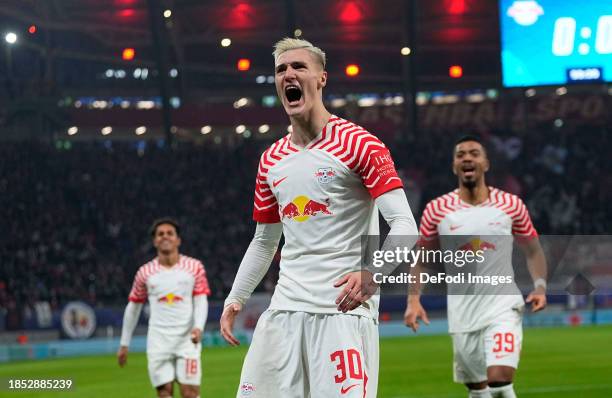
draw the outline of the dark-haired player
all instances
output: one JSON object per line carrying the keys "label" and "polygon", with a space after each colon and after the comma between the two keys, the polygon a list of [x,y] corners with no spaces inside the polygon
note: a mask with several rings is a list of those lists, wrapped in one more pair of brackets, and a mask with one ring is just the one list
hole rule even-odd
{"label": "dark-haired player", "polygon": [[153,244],[157,251],[157,257],[140,267],[136,274],[124,315],[120,346],[117,356],[120,367],[126,365],[129,344],[144,302],[148,299],[150,306],[150,315],[147,339],[147,356],[149,377],[160,398],[173,396],[173,382],[178,381],[182,398],[198,398],[201,378],[201,339],[208,312],[207,296],[210,292],[203,265],[199,260],[180,254],[179,249],[181,242],[179,225],[174,219],[164,218],[155,221],[151,229]]}
{"label": "dark-haired player", "polygon": [[[485,259],[478,271],[488,275],[513,275],[512,262],[512,239],[516,239],[526,256],[529,270],[534,282],[534,289],[528,296],[526,302],[531,303],[533,312],[543,309],[546,305],[546,261],[537,234],[525,205],[517,196],[486,185],[485,175],[490,166],[486,150],[477,136],[465,136],[457,141],[454,148],[452,169],[458,180],[458,188],[429,202],[422,215],[420,226],[420,244],[429,249],[463,250],[467,247],[485,252]],[[516,398],[512,383],[519,360],[522,340],[522,315],[525,301],[515,283],[508,287],[484,294],[454,294],[449,284],[448,307],[449,331],[452,337],[454,357],[454,381],[468,386],[469,397],[487,397]],[[404,322],[416,332],[418,328],[418,317],[428,323],[427,314],[420,302],[419,286],[412,285]],[[421,273],[420,264],[412,273]],[[496,244],[486,240],[496,240]]]}

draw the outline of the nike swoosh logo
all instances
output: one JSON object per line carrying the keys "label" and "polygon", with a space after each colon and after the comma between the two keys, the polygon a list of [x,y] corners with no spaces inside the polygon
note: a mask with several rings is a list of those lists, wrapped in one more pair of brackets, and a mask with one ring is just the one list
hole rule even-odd
{"label": "nike swoosh logo", "polygon": [[273,187],[275,188],[282,182],[287,178],[287,176],[280,179],[281,180],[273,181]]}
{"label": "nike swoosh logo", "polygon": [[451,225],[450,227],[450,231],[453,231],[463,226],[461,225],[457,225],[455,226]]}
{"label": "nike swoosh logo", "polygon": [[348,391],[354,387],[356,387],[360,385],[358,384],[354,384],[350,386],[349,386],[346,388],[341,388],[340,392],[341,392],[342,395],[346,394]]}

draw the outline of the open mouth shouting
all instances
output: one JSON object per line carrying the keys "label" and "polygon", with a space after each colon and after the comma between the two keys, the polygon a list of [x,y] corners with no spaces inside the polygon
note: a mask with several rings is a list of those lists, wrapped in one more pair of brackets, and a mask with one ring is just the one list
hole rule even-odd
{"label": "open mouth shouting", "polygon": [[476,173],[476,167],[472,164],[465,164],[467,165],[463,165],[461,169],[465,178],[474,178]]}
{"label": "open mouth shouting", "polygon": [[289,106],[298,106],[302,97],[302,92],[301,88],[296,85],[292,84],[286,85],[284,91],[287,102]]}

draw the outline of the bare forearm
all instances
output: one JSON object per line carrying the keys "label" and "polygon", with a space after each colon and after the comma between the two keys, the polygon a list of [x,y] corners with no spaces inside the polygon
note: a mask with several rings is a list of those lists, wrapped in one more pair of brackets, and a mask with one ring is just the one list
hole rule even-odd
{"label": "bare forearm", "polygon": [[527,258],[527,266],[533,280],[535,281],[539,279],[547,280],[547,265],[545,256],[542,250],[540,249]]}

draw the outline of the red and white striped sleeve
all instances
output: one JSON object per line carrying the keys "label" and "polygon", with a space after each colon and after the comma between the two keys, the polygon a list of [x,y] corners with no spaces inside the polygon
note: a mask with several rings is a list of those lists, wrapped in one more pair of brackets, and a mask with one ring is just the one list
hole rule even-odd
{"label": "red and white striped sleeve", "polygon": [[361,178],[364,185],[370,194],[372,198],[376,198],[384,193],[403,186],[402,182],[398,175],[392,158],[390,152],[380,140],[372,134],[366,132],[363,136],[355,140],[355,154],[358,161],[357,168],[357,172]]}
{"label": "red and white striped sleeve", "polygon": [[434,214],[434,201],[430,201],[426,206],[421,217],[419,229],[419,239],[416,245],[430,249],[434,249],[439,247],[439,238],[437,217]]}
{"label": "red and white striped sleeve", "polygon": [[139,269],[136,274],[128,299],[130,301],[138,303],[142,303],[146,302],[147,298],[147,289],[146,285],[147,275],[147,265],[142,265]]}
{"label": "red and white striped sleeve", "polygon": [[508,213],[512,219],[512,233],[515,237],[528,240],[537,237],[538,234],[532,222],[530,215],[526,206],[522,200],[516,196],[512,194],[514,205]]}
{"label": "red and white striped sleeve", "polygon": [[210,296],[211,292],[209,286],[206,276],[206,273],[203,265],[201,262],[197,261],[195,269],[195,281],[192,295],[194,296],[201,295],[205,295]]}
{"label": "red and white striped sleeve", "polygon": [[269,151],[265,151],[260,160],[256,181],[254,200],[253,218],[256,222],[265,223],[276,223],[280,222],[278,203],[269,185],[267,180],[269,168],[273,165],[274,159],[269,159]]}

